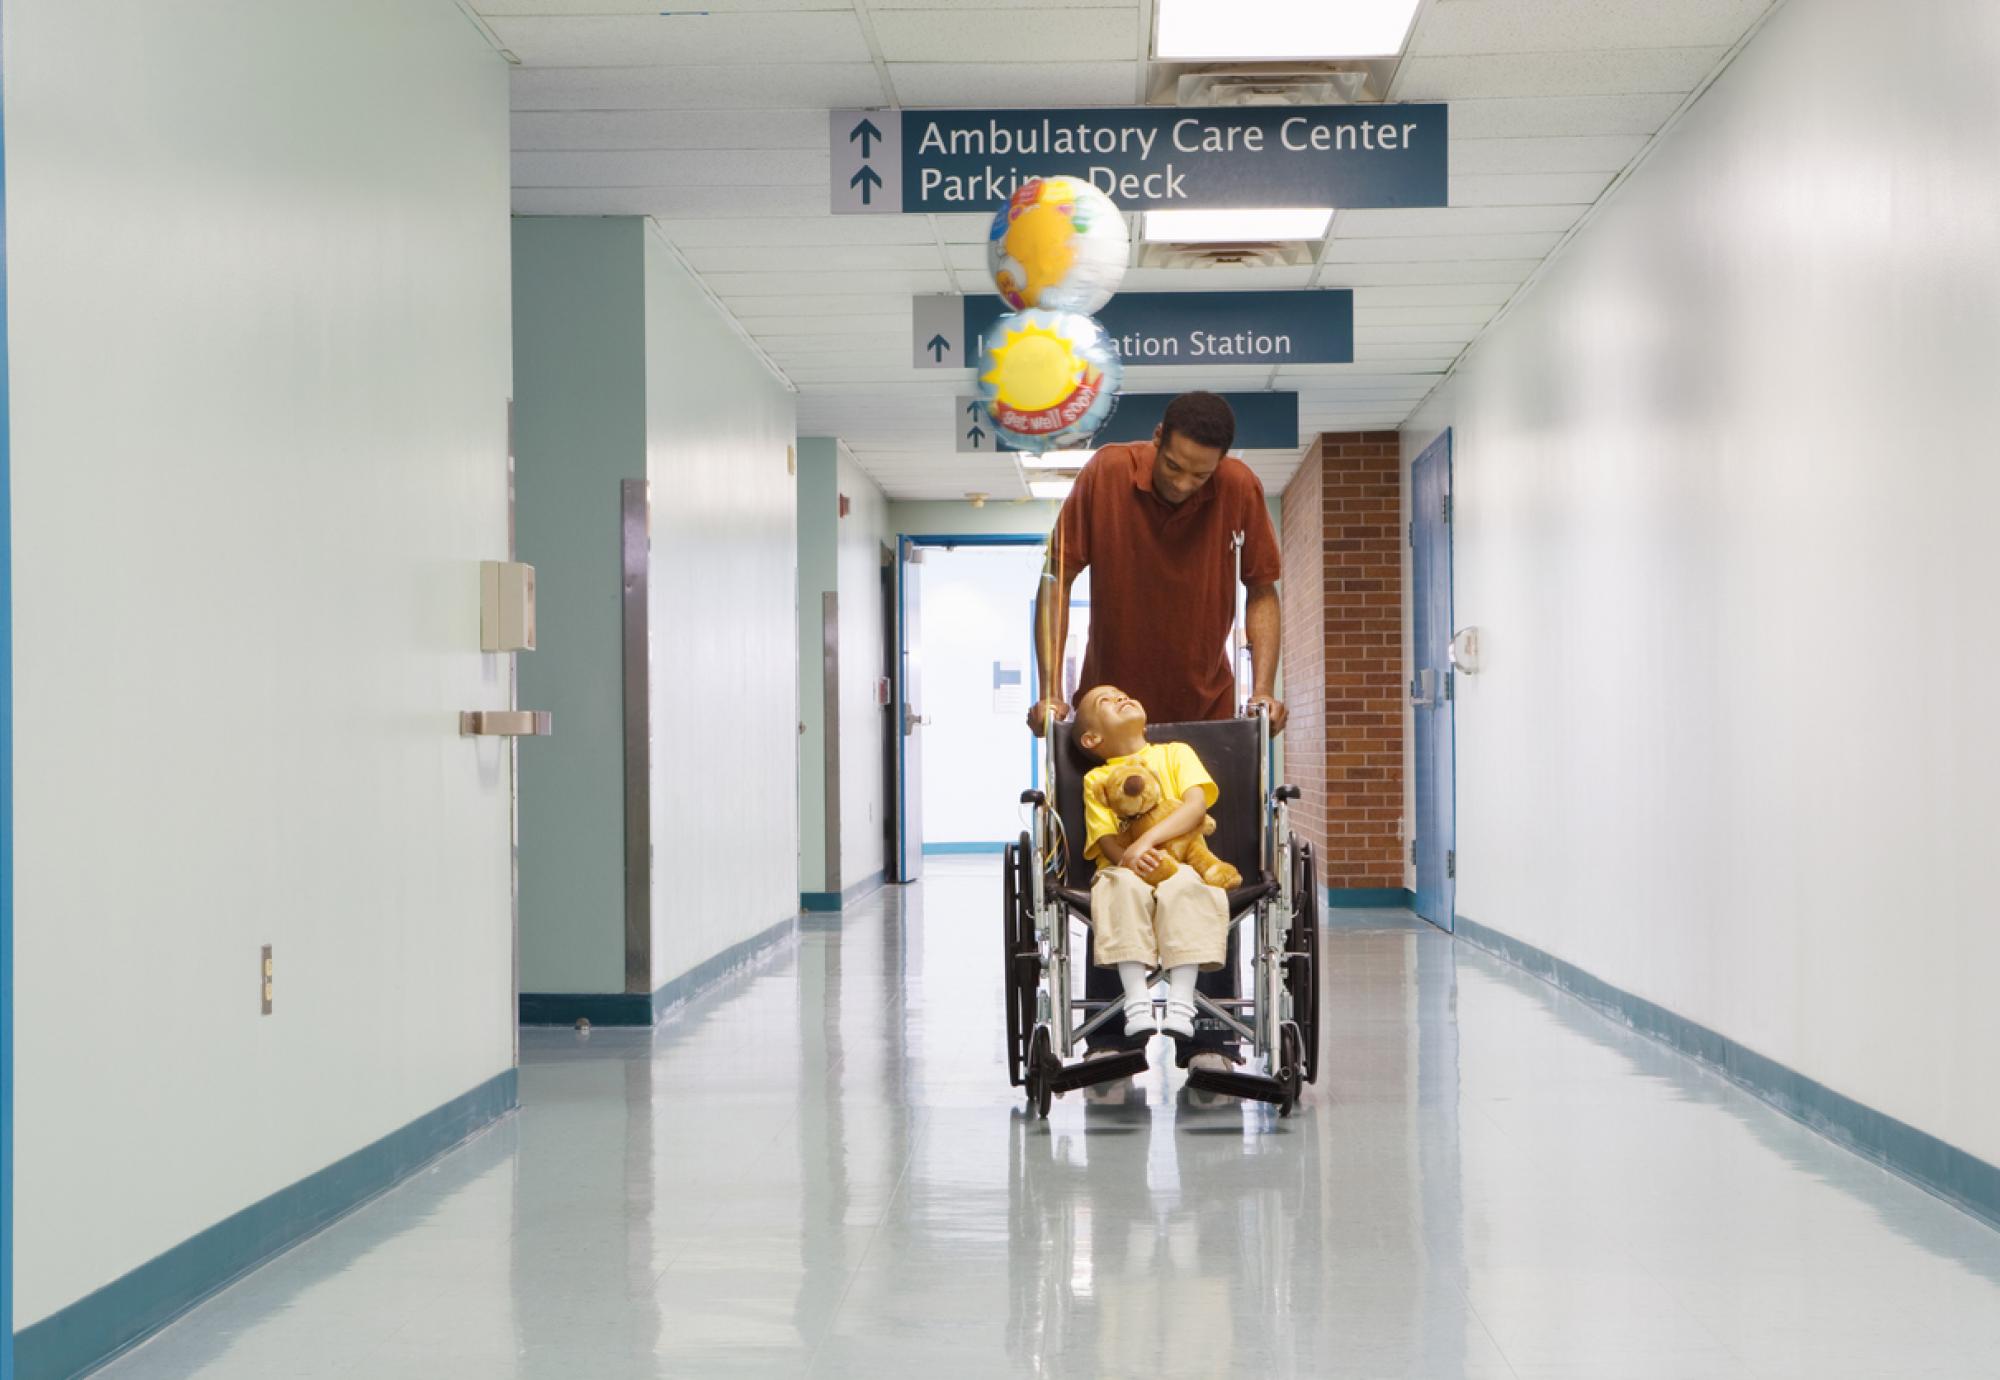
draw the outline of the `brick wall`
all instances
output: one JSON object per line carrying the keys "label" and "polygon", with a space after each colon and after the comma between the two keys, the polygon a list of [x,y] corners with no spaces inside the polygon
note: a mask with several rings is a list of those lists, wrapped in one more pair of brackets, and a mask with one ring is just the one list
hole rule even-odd
{"label": "brick wall", "polygon": [[1404,692],[1400,626],[1403,615],[1399,439],[1395,432],[1323,433],[1314,439],[1284,496],[1282,537],[1285,589],[1283,658],[1291,723],[1286,732],[1287,773],[1302,791],[1294,822],[1315,847],[1324,885],[1339,888],[1401,888],[1404,879],[1402,755]]}

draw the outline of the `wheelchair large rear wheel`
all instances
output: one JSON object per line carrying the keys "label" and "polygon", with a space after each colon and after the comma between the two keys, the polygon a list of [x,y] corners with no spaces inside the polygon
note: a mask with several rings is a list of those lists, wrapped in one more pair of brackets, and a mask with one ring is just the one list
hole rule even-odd
{"label": "wheelchair large rear wheel", "polygon": [[1303,1054],[1303,1077],[1308,1084],[1317,1081],[1320,1045],[1320,980],[1317,972],[1320,946],[1318,885],[1311,845],[1300,841],[1294,851],[1292,887],[1293,905],[1292,925],[1287,938],[1287,949],[1293,956],[1286,962],[1286,984]]}
{"label": "wheelchair large rear wheel", "polygon": [[1039,958],[1034,932],[1031,879],[1032,849],[1028,835],[1024,831],[1017,842],[1005,850],[1003,892],[1003,1001],[1006,1008],[1010,1081],[1013,1086],[1022,1086],[1026,1074],[1028,1040],[1035,1024]]}

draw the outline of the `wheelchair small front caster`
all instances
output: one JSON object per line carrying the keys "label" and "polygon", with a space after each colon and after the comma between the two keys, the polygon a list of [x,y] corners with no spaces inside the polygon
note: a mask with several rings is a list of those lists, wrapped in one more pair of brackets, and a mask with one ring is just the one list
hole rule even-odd
{"label": "wheelchair small front caster", "polygon": [[1053,1053],[1048,1026],[1037,1026],[1031,1040],[1028,1053],[1025,1086],[1028,1109],[1036,1119],[1047,1119],[1052,1103],[1054,1092],[1050,1074],[1061,1069],[1061,1063]]}
{"label": "wheelchair small front caster", "polygon": [[1279,1068],[1276,1070],[1284,1095],[1278,1106],[1280,1117],[1289,1117],[1296,1108],[1301,1094],[1305,1074],[1304,1047],[1299,1028],[1293,1022],[1286,1022],[1281,1029]]}

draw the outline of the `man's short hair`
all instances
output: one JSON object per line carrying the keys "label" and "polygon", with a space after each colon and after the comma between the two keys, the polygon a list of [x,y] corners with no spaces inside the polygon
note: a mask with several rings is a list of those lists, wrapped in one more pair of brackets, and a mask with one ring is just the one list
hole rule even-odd
{"label": "man's short hair", "polygon": [[1219,449],[1226,454],[1233,443],[1235,430],[1235,415],[1226,400],[1217,394],[1205,391],[1189,391],[1176,396],[1166,407],[1162,420],[1162,443],[1171,435],[1179,435],[1196,444]]}

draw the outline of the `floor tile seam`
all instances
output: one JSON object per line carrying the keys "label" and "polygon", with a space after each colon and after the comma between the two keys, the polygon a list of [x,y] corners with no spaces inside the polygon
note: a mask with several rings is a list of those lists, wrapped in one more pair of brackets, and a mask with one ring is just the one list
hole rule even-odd
{"label": "floor tile seam", "polygon": [[808,1380],[818,1371],[821,1357],[827,1344],[835,1335],[853,1289],[884,1230],[893,1217],[896,1205],[904,1193],[928,1117],[926,1110],[913,1106],[911,1131],[903,1161],[899,1168],[896,1182],[876,1222],[869,1232],[867,1242],[848,1274],[838,1299],[827,1320],[825,1332],[812,1349],[804,1374]]}

